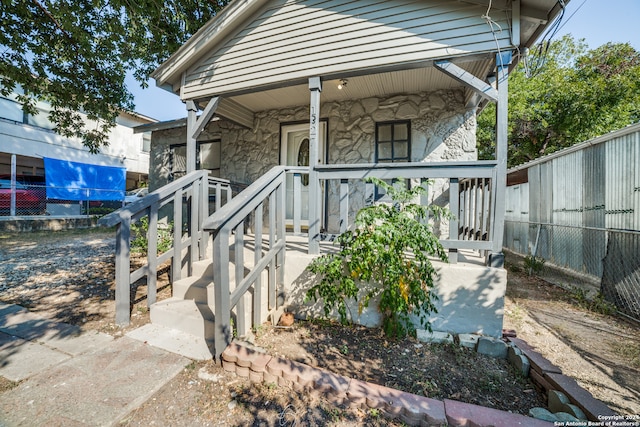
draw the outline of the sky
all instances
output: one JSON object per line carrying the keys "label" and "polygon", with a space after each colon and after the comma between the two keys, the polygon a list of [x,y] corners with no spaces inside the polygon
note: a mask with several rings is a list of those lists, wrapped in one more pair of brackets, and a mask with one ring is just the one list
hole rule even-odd
{"label": "sky", "polygon": [[[640,32],[638,28],[640,17],[640,0],[571,0],[567,6],[561,27],[555,38],[558,38],[565,34],[572,34],[575,39],[585,39],[590,49],[596,48],[608,42],[629,42],[636,50],[640,50]],[[186,109],[178,96],[156,87],[154,80],[149,82],[149,88],[143,90],[132,76],[128,75],[126,79],[126,84],[133,94],[137,113],[162,121],[171,120],[186,117]]]}

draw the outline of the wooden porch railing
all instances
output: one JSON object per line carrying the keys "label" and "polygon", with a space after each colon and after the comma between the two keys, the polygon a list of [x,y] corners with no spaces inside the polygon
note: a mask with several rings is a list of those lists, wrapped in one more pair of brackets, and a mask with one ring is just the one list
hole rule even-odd
{"label": "wooden porch railing", "polygon": [[491,180],[488,178],[472,178],[459,181],[459,210],[458,214],[459,226],[459,230],[458,239],[474,241],[485,241],[489,240],[491,201]]}
{"label": "wooden porch railing", "polygon": [[[263,272],[267,271],[267,310],[277,309],[277,292],[284,282],[286,238],[286,197],[287,175],[291,176],[294,196],[292,225],[294,234],[302,233],[302,207],[300,202],[303,178],[309,168],[276,166],[252,184],[205,221],[203,231],[213,234],[213,268],[216,357],[220,354],[233,339],[235,325],[238,336],[244,336],[252,325],[258,326],[267,318],[263,310]],[[450,209],[455,217],[450,223],[450,237],[440,242],[450,250],[450,258],[455,263],[458,249],[491,250],[489,219],[491,215],[491,196],[495,182],[496,162],[484,162],[376,164],[350,165],[323,165],[315,168],[321,181],[339,180],[340,230],[348,228],[350,180],[363,180],[368,177],[387,179],[400,178],[426,180],[440,178],[449,179]],[[253,260],[245,263],[244,252],[247,242],[245,232],[247,228],[253,228]],[[234,264],[235,282],[231,283],[230,269]],[[267,223],[262,219],[265,211],[269,213]],[[263,234],[268,236],[268,242],[263,241]],[[249,316],[251,325],[246,321]],[[252,219],[252,227],[248,227]]]}
{"label": "wooden porch railing", "polygon": [[[448,249],[451,262],[457,262],[457,253],[459,249],[488,250],[492,249],[492,237],[489,219],[493,216],[492,197],[496,180],[496,161],[475,161],[473,162],[436,162],[428,163],[422,162],[383,164],[321,165],[315,167],[320,180],[327,182],[334,180],[339,182],[340,232],[346,230],[349,226],[350,186],[369,177],[384,179],[402,178],[407,179],[419,179],[421,183],[433,179],[447,179],[449,183],[449,209],[454,216],[449,225],[449,239],[441,239],[441,244]],[[294,217],[294,224],[300,222]],[[311,239],[319,236],[308,236]]]}
{"label": "wooden porch railing", "polygon": [[[252,325],[258,326],[267,319],[263,309],[263,292],[262,273],[267,270],[267,310],[277,309],[277,290],[284,282],[285,244],[285,201],[286,167],[279,166],[272,169],[244,190],[228,203],[206,220],[203,227],[205,231],[213,234],[213,265],[215,332],[215,344],[216,358],[220,355],[233,338],[232,311],[235,307],[235,326],[238,336],[245,336]],[[248,221],[253,217],[254,243],[254,252],[252,266],[245,269],[244,251],[245,247],[245,231]],[[235,267],[235,284],[230,283],[231,258]],[[251,311],[251,325],[244,320]],[[248,305],[245,297],[250,292],[252,300]],[[268,242],[263,242],[263,236],[265,230],[268,234]],[[266,224],[263,218],[266,209],[268,217]]]}
{"label": "wooden porch railing", "polygon": [[[171,281],[180,280],[185,265],[187,274],[191,275],[191,267],[194,262],[205,257],[208,235],[202,228],[203,220],[231,199],[230,181],[209,177],[207,171],[195,171],[155,191],[135,202],[101,218],[98,222],[99,226],[116,227],[115,288],[116,310],[116,324],[121,325],[128,325],[130,321],[131,303],[130,291],[131,285],[142,278],[146,278],[147,288],[147,306],[152,305],[156,300],[158,267],[170,259],[171,265]],[[131,224],[146,217],[148,221],[146,264],[131,272]],[[166,228],[173,221],[173,237],[170,247],[162,253],[158,253],[159,214],[164,214],[167,221]],[[210,195],[215,195],[215,203],[210,203]]]}

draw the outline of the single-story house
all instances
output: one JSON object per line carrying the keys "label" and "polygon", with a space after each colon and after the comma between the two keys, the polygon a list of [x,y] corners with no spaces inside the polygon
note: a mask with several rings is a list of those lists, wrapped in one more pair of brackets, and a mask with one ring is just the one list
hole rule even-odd
{"label": "single-story house", "polygon": [[[354,0],[341,2],[324,0],[235,0],[210,21],[152,74],[157,84],[181,97],[187,108],[186,120],[140,127],[140,131],[152,131],[150,181],[152,191],[200,169],[209,169],[214,176],[248,186],[237,203],[229,203],[210,218],[201,220],[214,237],[213,278],[216,298],[210,309],[215,313],[216,351],[219,355],[229,332],[227,321],[230,309],[241,319],[240,292],[259,285],[260,272],[244,274],[236,268],[236,291],[225,304],[229,274],[229,234],[239,234],[239,225],[252,213],[256,240],[269,226],[263,216],[262,190],[274,196],[263,203],[282,212],[274,215],[275,236],[270,239],[274,253],[285,248],[277,243],[285,228],[306,236],[309,255],[318,254],[323,237],[348,228],[357,209],[382,196],[376,188],[363,182],[367,176],[411,179],[411,186],[432,179],[425,202],[448,205],[456,217],[438,230],[453,263],[463,250],[477,251],[481,265],[475,273],[441,272],[441,281],[452,280],[451,286],[441,285],[440,315],[432,323],[434,329],[500,335],[506,274],[502,266],[502,250],[506,177],[508,75],[511,68],[557,17],[566,3],[550,0]],[[477,161],[475,116],[486,102],[497,102],[496,159],[491,161]],[[281,253],[273,280],[290,291],[304,264],[287,253],[287,266]],[[236,320],[239,335],[246,322]],[[266,268],[256,257],[255,269]],[[285,276],[294,278],[285,286]],[[456,268],[469,268],[464,262]],[[481,312],[476,318],[467,314]]]}

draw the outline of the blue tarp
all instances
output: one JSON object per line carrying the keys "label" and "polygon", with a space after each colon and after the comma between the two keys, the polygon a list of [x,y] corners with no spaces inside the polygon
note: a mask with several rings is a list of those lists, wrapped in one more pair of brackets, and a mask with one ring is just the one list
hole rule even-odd
{"label": "blue tarp", "polygon": [[124,200],[126,185],[126,169],[122,167],[101,166],[48,158],[44,158],[47,198],[76,201],[87,200]]}

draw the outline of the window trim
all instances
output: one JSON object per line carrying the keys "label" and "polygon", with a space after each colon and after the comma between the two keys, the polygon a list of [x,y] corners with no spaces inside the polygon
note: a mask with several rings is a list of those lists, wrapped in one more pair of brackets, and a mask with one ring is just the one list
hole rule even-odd
{"label": "window trim", "polygon": [[[407,126],[407,140],[398,140],[397,142],[407,142],[407,156],[398,160],[404,162],[411,162],[411,120],[395,120],[390,121],[376,122],[375,133],[375,163],[394,163],[398,162],[394,155],[396,151],[394,147],[396,142],[394,138],[395,129],[395,125],[404,124]],[[385,125],[391,125],[391,141],[384,141],[384,143],[391,143],[391,159],[379,160],[379,131],[380,127]],[[374,192],[374,200],[376,201],[384,197],[386,193],[376,185]],[[406,180],[407,189],[410,189],[410,179]],[[390,183],[389,180],[384,180]]]}
{"label": "window trim", "polygon": [[[396,140],[394,139],[395,125],[404,124],[407,126],[407,140],[399,140],[396,142],[407,142],[407,156],[400,158],[404,161],[409,162],[411,161],[411,120],[394,120],[392,121],[376,122],[375,135],[375,163],[396,163],[394,144],[395,146]],[[379,133],[380,127],[385,125],[391,125],[391,140],[386,142],[391,142],[391,159],[379,160]]]}
{"label": "window trim", "polygon": [[[178,143],[176,144],[169,144],[169,181],[171,182],[175,180],[174,176],[173,176],[175,172],[182,173],[186,174],[186,170],[184,171],[173,171],[174,155],[174,151],[176,148],[180,148],[184,147],[186,149],[187,143]],[[221,138],[213,138],[213,139],[198,141],[196,143],[196,170],[201,170],[200,149],[201,144],[207,144],[217,142],[219,143],[220,151],[220,157],[222,157],[222,148],[221,150],[222,143]],[[221,167],[217,169],[205,169],[211,171],[218,171],[218,175],[220,175]],[[222,159],[220,158],[220,166],[222,165]]]}

